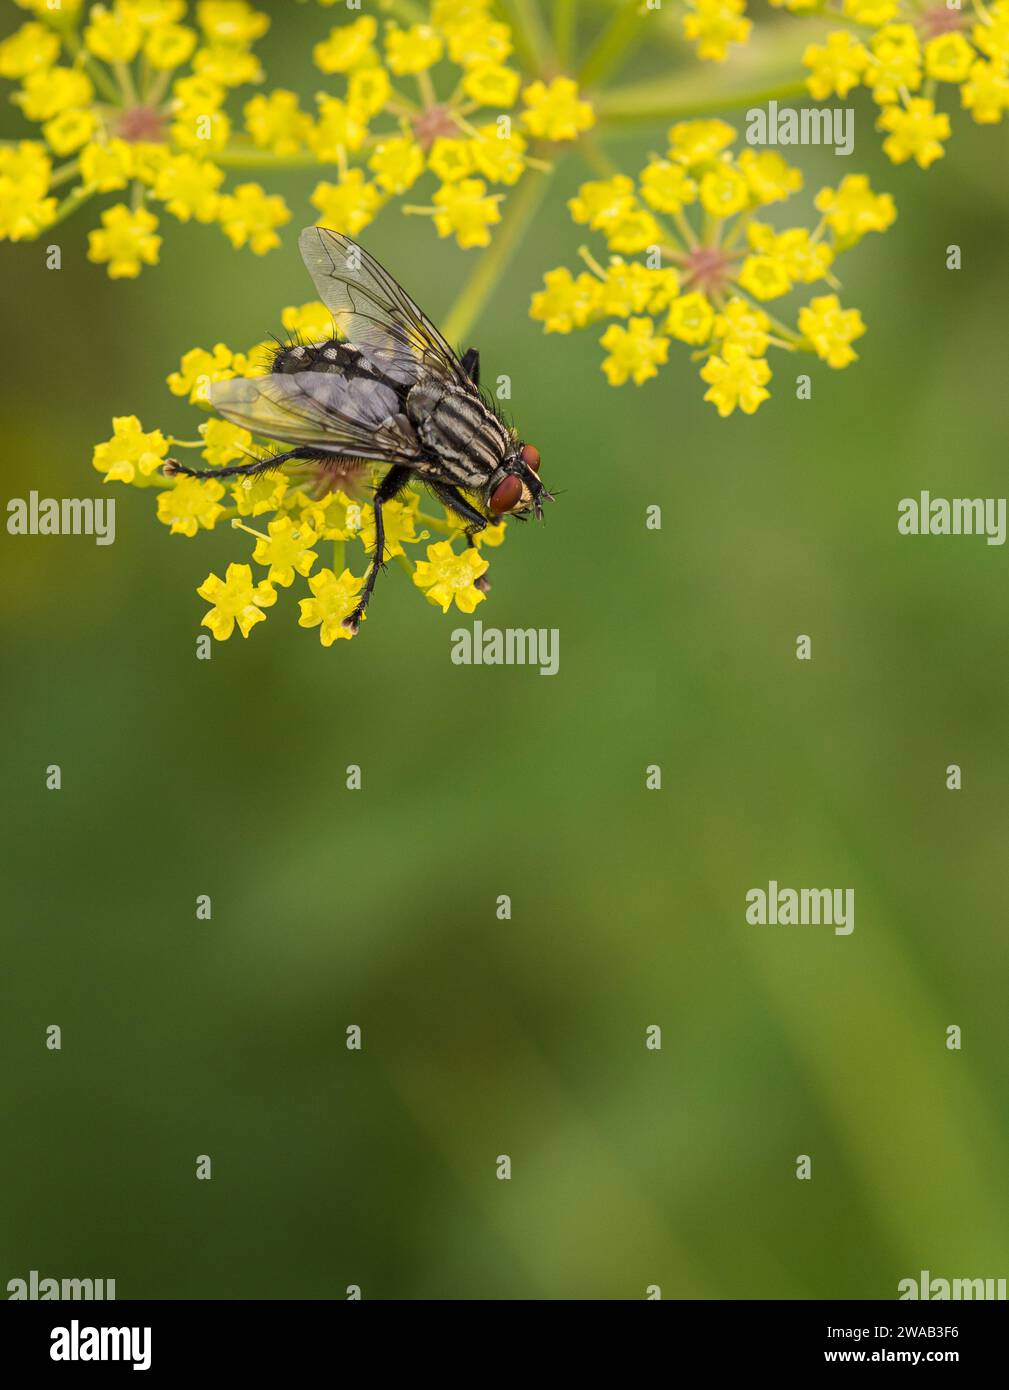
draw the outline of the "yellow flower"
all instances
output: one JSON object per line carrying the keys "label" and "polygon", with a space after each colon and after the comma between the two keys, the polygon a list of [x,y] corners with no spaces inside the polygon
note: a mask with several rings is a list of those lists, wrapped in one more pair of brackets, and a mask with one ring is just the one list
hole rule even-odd
{"label": "yellow flower", "polygon": [[746,414],[753,414],[770,393],[764,388],[771,375],[771,370],[765,358],[751,356],[741,344],[729,342],[722,348],[722,355],[713,354],[701,370],[700,376],[710,387],[703,398],[715,405],[721,418],[728,417],[738,407]]}
{"label": "yellow flower", "polygon": [[701,344],[710,337],[714,323],[714,312],[706,296],[696,291],[676,298],[672,303],[666,323],[666,330],[678,339],[689,344]]}
{"label": "yellow flower", "polygon": [[698,57],[705,60],[723,61],[727,58],[729,44],[745,44],[752,29],[752,22],[743,17],[745,10],[745,0],[686,0],[690,11],[683,19],[684,34],[690,40],[696,40]]}
{"label": "yellow flower", "polygon": [[300,524],[296,526],[290,517],[286,516],[267,523],[268,539],[258,538],[253,555],[254,562],[263,565],[269,565],[268,580],[283,587],[291,587],[296,573],[304,577],[308,575],[318,556],[313,548],[319,538],[310,525]]}
{"label": "yellow flower", "polygon": [[765,312],[734,296],[715,317],[712,334],[722,342],[723,352],[730,345],[739,346],[752,357],[762,357],[766,353],[769,341],[770,320]]}
{"label": "yellow flower", "polygon": [[312,300],[300,306],[289,306],[284,308],[281,315],[281,321],[284,328],[303,342],[313,344],[325,343],[334,337],[334,324],[330,310],[318,300]]}
{"label": "yellow flower", "polygon": [[166,380],[170,390],[175,396],[187,396],[191,404],[207,404],[209,400],[209,387],[213,382],[230,379],[237,374],[238,365],[230,349],[222,343],[217,343],[211,352],[197,347],[182,356],[179,371],[171,373]]}
{"label": "yellow flower", "polygon": [[479,13],[471,7],[469,13],[464,13],[466,6],[458,0],[448,0],[442,5],[434,4],[431,20],[447,35],[451,61],[465,68],[471,68],[490,63],[503,63],[513,50],[508,25],[492,20],[489,16]]}
{"label": "yellow flower", "polygon": [[273,606],[277,598],[276,589],[266,580],[253,584],[251,565],[230,563],[224,581],[212,572],[197,590],[198,595],[213,605],[201,621],[201,625],[208,627],[216,640],[225,640],[231,636],[237,624],[243,638],[247,637],[253,626],[265,618],[262,608]]}
{"label": "yellow flower", "polygon": [[283,474],[266,472],[253,478],[249,477],[240,480],[229,490],[241,516],[255,517],[267,512],[275,511],[281,506],[289,489],[289,481]]}
{"label": "yellow flower", "polygon": [[523,125],[535,136],[553,141],[575,140],[582,131],[592,128],[596,120],[590,103],[579,98],[578,85],[572,78],[556,77],[548,86],[541,81],[534,82],[523,91],[523,101],[528,109],[522,113]]}
{"label": "yellow flower", "polygon": [[267,96],[257,94],[243,108],[246,129],[257,147],[270,150],[278,156],[292,155],[299,151],[311,126],[311,118],[300,109],[297,93],[284,89],[276,89]]}
{"label": "yellow flower", "polygon": [[14,34],[0,42],[0,76],[10,79],[21,79],[36,71],[43,71],[51,67],[59,56],[60,42],[55,33],[45,25],[35,22],[24,23]]}
{"label": "yellow flower", "polygon": [[909,24],[891,24],[878,31],[871,40],[872,56],[865,73],[865,83],[872,88],[874,99],[881,104],[897,103],[904,92],[915,92],[922,85],[921,53],[915,29]]}
{"label": "yellow flower", "polygon": [[230,45],[222,44],[199,48],[193,56],[192,67],[197,75],[227,87],[235,87],[264,80],[262,68],[257,57],[252,52]]}
{"label": "yellow flower", "polygon": [[700,201],[705,210],[718,218],[726,218],[743,210],[750,202],[750,187],[745,177],[729,164],[721,164],[715,169],[704,174],[700,183]]}
{"label": "yellow flower", "polygon": [[266,14],[253,10],[246,0],[199,0],[197,7],[197,20],[207,37],[217,42],[240,47],[252,44],[266,33],[270,25],[270,19]]}
{"label": "yellow flower", "polygon": [[798,321],[799,330],[808,339],[817,355],[834,368],[843,368],[858,356],[851,347],[851,342],[864,334],[866,329],[858,310],[843,310],[835,294],[814,299],[800,310]]}
{"label": "yellow flower", "polygon": [[320,643],[327,648],[340,639],[349,639],[354,636],[354,630],[344,624],[357,606],[364,579],[356,577],[346,568],[338,578],[332,570],[324,568],[309,578],[309,587],[315,597],[298,601],[301,611],[299,625],[307,628],[320,626]]}
{"label": "yellow flower", "polygon": [[225,509],[218,501],[226,491],[218,481],[179,476],[169,490],[158,494],[157,511],[158,520],[169,526],[171,533],[194,537],[200,528],[211,530]]}
{"label": "yellow flower", "polygon": [[45,70],[30,72],[24,80],[22,90],[13,97],[13,101],[20,105],[26,118],[33,121],[45,121],[67,109],[89,107],[93,101],[94,89],[90,79],[82,70],[63,67],[53,67]]}
{"label": "yellow flower", "polygon": [[419,145],[410,136],[397,136],[379,141],[368,160],[368,165],[375,177],[375,181],[385,194],[394,195],[405,193],[424,171],[424,155]]}
{"label": "yellow flower", "polygon": [[174,24],[186,13],[186,0],[116,0],[116,10],[126,13],[136,20],[145,31]]}
{"label": "yellow flower", "polygon": [[435,193],[433,200],[436,208],[434,220],[439,236],[444,237],[455,234],[459,245],[464,249],[487,246],[490,242],[489,226],[500,221],[499,203],[502,195],[488,195],[485,182],[478,179],[464,179],[458,182],[444,185]]}
{"label": "yellow flower", "polygon": [[197,34],[191,29],[173,22],[154,27],[144,41],[144,57],[152,68],[159,71],[170,71],[186,63],[192,55],[197,42]]}
{"label": "yellow flower", "polygon": [[608,180],[586,182],[580,186],[577,197],[568,200],[568,207],[574,222],[587,223],[594,229],[604,229],[635,206],[634,182],[625,175],[616,175]]}
{"label": "yellow flower", "polygon": [[391,86],[388,75],[383,67],[358,68],[349,75],[348,86],[348,105],[360,114],[366,119],[382,110],[391,93]]}
{"label": "yellow flower", "polygon": [[522,77],[514,70],[498,63],[483,63],[470,68],[463,79],[462,86],[464,93],[479,105],[498,108],[510,108],[515,104]]}
{"label": "yellow flower", "polygon": [[325,73],[329,74],[350,72],[354,67],[373,66],[377,63],[377,54],[372,44],[377,32],[377,22],[372,16],[365,16],[350,24],[333,28],[327,40],[317,44],[313,50],[313,58],[317,66]]}
{"label": "yellow flower", "polygon": [[997,59],[991,62],[979,61],[972,65],[968,79],[961,87],[961,101],[964,108],[970,110],[974,121],[980,124],[994,124],[1000,121],[1005,110],[1009,108],[1009,82],[1002,59]]}
{"label": "yellow flower", "polygon": [[493,182],[511,185],[516,183],[526,168],[524,156],[527,144],[523,136],[513,129],[506,137],[495,122],[477,128],[477,137],[471,141],[471,151],[475,167],[485,178]]}
{"label": "yellow flower", "polygon": [[200,223],[214,222],[219,209],[220,199],[217,191],[224,179],[224,171],[208,160],[199,160],[188,153],[167,158],[157,171],[153,191],[156,198],[165,202],[169,211],[182,222],[188,222],[193,216]]}
{"label": "yellow flower", "polygon": [[668,131],[669,157],[692,169],[711,162],[736,139],[736,132],[733,126],[719,119],[689,121],[676,123]]}
{"label": "yellow flower", "polygon": [[792,287],[792,281],[785,266],[777,256],[764,254],[747,256],[738,276],[738,284],[756,298],[765,301],[778,297],[788,292]]}
{"label": "yellow flower", "polygon": [[[44,174],[40,178],[38,172],[32,177],[21,177],[18,171],[29,165],[37,171],[40,167],[32,155],[27,162],[23,154],[12,149],[0,149],[0,239],[6,236],[15,242],[36,236],[56,217],[56,199],[46,196],[46,190],[49,186],[49,160],[44,160]],[[43,148],[23,140],[18,150]]]}
{"label": "yellow flower", "polygon": [[245,457],[251,451],[252,435],[245,429],[219,418],[215,417],[200,424],[199,431],[205,442],[201,456],[213,467],[224,466],[237,459]]}
{"label": "yellow flower", "polygon": [[320,182],[312,193],[311,202],[319,211],[317,224],[354,237],[374,219],[382,204],[381,194],[376,185],[367,182],[363,171],[357,167],[347,170],[340,183]]}
{"label": "yellow flower", "polygon": [[834,95],[843,98],[860,82],[869,62],[870,55],[866,49],[846,31],[834,31],[827,36],[826,45],[811,44],[804,50],[803,63],[811,72],[805,83],[811,95],[818,101],[824,101]]}
{"label": "yellow flower", "polygon": [[90,143],[81,151],[80,162],[81,181],[84,187],[99,192],[117,191],[126,187],[134,168],[133,145],[120,139],[113,139],[104,144]]}
{"label": "yellow flower", "polygon": [[884,232],[896,219],[896,210],[891,194],[873,194],[867,175],[853,174],[844,177],[837,189],[823,188],[816,196],[815,205],[835,233],[839,247],[846,248],[855,244],[869,231]]}
{"label": "yellow flower", "polygon": [[857,23],[876,28],[890,21],[899,11],[897,0],[844,0],[844,13]]}
{"label": "yellow flower", "polygon": [[344,160],[347,151],[355,151],[362,146],[369,133],[364,111],[354,107],[340,99],[319,94],[317,100],[319,111],[318,123],[307,132],[308,143],[319,159],[324,162],[338,162]]}
{"label": "yellow flower", "polygon": [[600,282],[586,271],[575,279],[567,268],[562,267],[544,273],[545,290],[533,293],[530,314],[534,320],[544,322],[544,332],[569,333],[573,327],[584,327],[595,313],[599,303]]}
{"label": "yellow flower", "polygon": [[[386,503],[383,510],[385,537],[383,558],[387,559],[404,554],[403,543],[418,542],[422,537],[417,536],[415,526],[419,498],[413,493],[409,500]],[[376,539],[374,512],[371,506],[362,508],[360,534],[365,548],[369,553],[374,550]]]}
{"label": "yellow flower", "polygon": [[155,232],[159,219],[142,207],[133,212],[125,204],[119,204],[101,213],[102,228],[89,232],[88,259],[95,263],[106,263],[109,278],[133,278],[139,275],[142,264],[153,265],[157,263],[161,239]]}
{"label": "yellow flower", "polygon": [[806,228],[792,228],[776,234],[767,224],[752,222],[748,228],[748,239],[752,247],[763,255],[779,262],[790,282],[811,282],[823,277],[833,260],[834,254],[830,246],[821,241],[813,242]]}
{"label": "yellow flower", "polygon": [[610,249],[618,252],[635,253],[660,244],[662,240],[661,229],[651,213],[643,209],[636,208],[627,210],[607,226],[605,234]]}
{"label": "yellow flower", "polygon": [[606,271],[605,281],[600,282],[589,276],[595,287],[593,306],[598,305],[606,315],[624,317],[666,307],[679,292],[679,277],[674,269],[663,271],[651,270],[637,262],[626,263],[621,257],[613,257]]}
{"label": "yellow flower", "polygon": [[753,150],[745,150],[738,157],[738,168],[748,183],[753,200],[759,205],[765,205],[786,199],[804,185],[801,171],[789,165],[782,156],[772,151],[757,152]]}
{"label": "yellow flower", "polygon": [[139,49],[142,38],[141,25],[129,13],[121,10],[109,11],[103,4],[95,4],[90,11],[90,22],[84,30],[84,42],[89,51],[105,63],[130,63]]}
{"label": "yellow flower", "polygon": [[954,32],[932,38],[926,45],[924,50],[926,75],[940,81],[959,83],[966,77],[976,57],[974,50],[962,34]]}
{"label": "yellow flower", "polygon": [[168,445],[159,429],[145,433],[137,416],[125,416],[113,418],[113,438],[95,446],[93,454],[93,467],[103,474],[103,482],[120,481],[127,484],[133,483],[137,476],[148,477],[158,469],[167,453]]}
{"label": "yellow flower", "polygon": [[67,155],[77,150],[90,139],[98,126],[97,116],[90,110],[71,109],[64,111],[44,124],[43,132],[48,143],[56,154]]}
{"label": "yellow flower", "polygon": [[474,548],[468,547],[458,556],[454,551],[450,541],[441,541],[427,547],[427,561],[417,561],[413,576],[414,585],[427,591],[425,596],[429,602],[441,608],[443,613],[447,613],[453,602],[462,613],[470,614],[485,598],[485,593],[476,586],[476,581],[486,573],[490,563]]}
{"label": "yellow flower", "polygon": [[385,40],[385,51],[389,68],[397,76],[419,73],[428,69],[440,60],[444,47],[442,38],[430,25],[416,24],[404,31],[392,21],[387,25]]}
{"label": "yellow flower", "polygon": [[666,213],[678,213],[685,205],[695,202],[697,195],[697,186],[682,164],[663,159],[653,159],[642,171],[640,182],[642,197],[655,210]]}
{"label": "yellow flower", "polygon": [[618,324],[611,324],[599,340],[609,355],[602,362],[602,368],[610,384],[616,386],[624,384],[630,378],[638,386],[657,374],[657,365],[666,362],[668,355],[669,338],[655,335],[653,320],[645,317],[631,317],[626,328]]}
{"label": "yellow flower", "polygon": [[473,155],[470,141],[466,139],[439,137],[433,142],[428,155],[428,168],[444,183],[450,183],[465,177],[473,171]]}
{"label": "yellow flower", "polygon": [[281,244],[275,229],[287,223],[292,216],[281,195],[267,195],[259,184],[248,183],[237,186],[231,194],[220,197],[219,216],[222,227],[234,247],[239,248],[248,243],[254,254],[261,255]]}
{"label": "yellow flower", "polygon": [[933,101],[922,98],[912,98],[905,108],[895,105],[889,107],[880,114],[877,123],[878,128],[890,132],[883,144],[884,150],[893,162],[902,163],[913,158],[920,168],[925,169],[944,154],[942,141],[948,138],[951,132],[949,117],[944,113],[936,113]]}

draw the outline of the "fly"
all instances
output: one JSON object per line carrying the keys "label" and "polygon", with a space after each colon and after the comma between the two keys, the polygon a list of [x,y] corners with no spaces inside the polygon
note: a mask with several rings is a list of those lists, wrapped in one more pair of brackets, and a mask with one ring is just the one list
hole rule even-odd
{"label": "fly", "polygon": [[351,238],[328,229],[310,226],[300,233],[299,246],[306,266],[340,336],[319,344],[286,344],[276,352],[267,375],[211,383],[210,402],[220,416],[258,436],[291,446],[280,453],[248,463],[197,470],[168,459],[163,471],[197,478],[254,477],[293,461],[309,461],[335,471],[360,462],[388,467],[374,492],[375,546],[358,605],[343,623],[355,633],[372,594],[385,552],[383,508],[415,481],[423,483],[442,504],[462,520],[469,546],[477,533],[509,516],[542,515],[542,501],[554,500],[539,479],[540,453],[502,420],[479,386],[479,353],[472,347],[459,358],[436,327],[388,273]]}

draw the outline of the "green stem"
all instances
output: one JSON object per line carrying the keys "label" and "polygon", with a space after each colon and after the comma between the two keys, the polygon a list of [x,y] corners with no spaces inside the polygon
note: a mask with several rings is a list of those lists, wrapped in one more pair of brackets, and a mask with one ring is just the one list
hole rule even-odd
{"label": "green stem", "polygon": [[501,7],[512,30],[512,38],[516,52],[522,66],[537,76],[542,76],[544,72],[544,57],[551,53],[551,44],[538,13],[528,0],[501,0]]}
{"label": "green stem", "polygon": [[565,70],[570,66],[573,54],[573,40],[575,29],[576,0],[554,0],[553,35],[554,47],[560,69]]}
{"label": "green stem", "polygon": [[779,101],[808,96],[805,80],[799,80],[759,90],[731,92],[691,99],[674,96],[666,100],[657,94],[654,102],[642,101],[640,87],[630,86],[610,89],[597,97],[595,105],[601,128],[639,126],[716,114],[735,108],[764,105],[773,100]]}
{"label": "green stem", "polygon": [[324,164],[313,151],[304,151],[288,155],[278,155],[267,149],[260,149],[254,146],[229,145],[225,147],[213,156],[213,161],[221,167],[239,169],[245,168],[292,169],[308,168]]}
{"label": "green stem", "polygon": [[640,0],[624,0],[623,5],[591,50],[579,73],[578,79],[581,86],[597,84],[617,67],[642,31]]}
{"label": "green stem", "polygon": [[493,291],[497,287],[514,252],[545,194],[549,181],[549,173],[526,177],[506,205],[504,216],[491,246],[481,257],[442,324],[443,334],[450,343],[459,343],[465,338]]}
{"label": "green stem", "polygon": [[43,229],[47,231],[70,216],[88,201],[92,195],[93,190],[79,187],[73,190],[58,206],[53,218]]}

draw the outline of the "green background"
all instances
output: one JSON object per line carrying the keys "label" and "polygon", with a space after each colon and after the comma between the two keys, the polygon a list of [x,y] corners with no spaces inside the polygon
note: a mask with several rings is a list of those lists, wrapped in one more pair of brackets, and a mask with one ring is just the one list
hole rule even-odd
{"label": "green background", "polygon": [[[230,530],[187,541],[154,521],[154,494],[117,488],[117,542],[3,536],[4,769],[0,1276],[115,1277],[119,1297],[343,1297],[349,1284],[376,1298],[641,1298],[652,1283],[667,1297],[894,1297],[903,1276],[1004,1277],[1007,1271],[1006,888],[1006,551],[977,539],[899,537],[896,503],[925,487],[941,497],[1005,495],[1007,259],[1006,133],[957,118],[948,157],[928,174],[887,164],[860,103],[854,158],[798,151],[807,182],[795,222],[818,187],[860,170],[898,198],[898,224],[842,258],[843,303],[860,306],[870,327],[848,371],[774,353],[774,398],[753,418],[718,419],[684,347],[645,389],[607,387],[594,332],[548,337],[526,315],[530,292],[586,238],[563,210],[586,168],[569,158],[474,333],[488,377],[512,375],[514,419],[542,451],[547,484],[563,492],[542,526],[517,527],[492,559],[493,594],[477,613],[486,626],[559,628],[561,672],[452,666],[449,634],[466,619],[439,614],[391,567],[359,639],[327,650],[297,626],[290,592],[255,632],[195,660],[199,582],[247,552]],[[0,391],[5,497],[98,495],[90,453],[119,413],[191,438],[194,414],[163,382],[190,346],[253,343],[313,292],[295,251],[313,175],[267,178],[295,209],[281,249],[262,259],[231,249],[218,229],[163,223],[162,265],[116,284],[83,256],[92,209],[61,227],[63,271],[46,272],[41,243],[0,246],[6,325]],[[450,306],[474,259],[390,207],[363,239],[437,319]],[[855,932],[746,926],[745,892],[769,881],[855,888]],[[333,12],[290,8],[261,48],[270,82],[314,90],[305,55]],[[608,148],[629,172],[663,139],[661,125]],[[813,373],[812,401],[793,398],[797,371]],[[347,764],[362,765],[363,791],[344,789]],[[199,893],[213,896],[212,922],[194,920]],[[813,1181],[795,1180],[796,1155],[812,1156]],[[813,661],[795,660],[797,634],[812,636]],[[213,1157],[213,1181],[195,1180],[198,1154]],[[44,789],[49,763],[62,765],[63,790]],[[650,763],[662,764],[662,791],[644,790]],[[963,766],[963,791],[944,789],[952,762]],[[345,1049],[348,1025],[363,1028],[363,1052]],[[662,506],[662,531],[645,531],[648,505]],[[963,246],[963,270],[944,269],[952,242]],[[963,1051],[945,1049],[948,1025],[963,1028]],[[51,1023],[64,1030],[60,1053],[43,1045]],[[512,921],[495,919],[500,893],[513,898]],[[651,1024],[664,1030],[660,1053],[643,1045]],[[513,1161],[511,1182],[494,1177],[500,1153]]]}

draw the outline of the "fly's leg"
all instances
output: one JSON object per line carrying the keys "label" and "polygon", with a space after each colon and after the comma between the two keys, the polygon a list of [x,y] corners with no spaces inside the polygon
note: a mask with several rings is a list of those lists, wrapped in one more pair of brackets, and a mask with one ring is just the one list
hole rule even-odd
{"label": "fly's leg", "polygon": [[374,500],[375,526],[375,547],[371,562],[357,606],[351,614],[343,620],[343,625],[356,632],[372,594],[379,570],[384,567],[385,538],[383,508],[385,503],[394,500],[407,484],[413,475],[413,469],[401,466],[393,466],[386,474],[375,493]]}
{"label": "fly's leg", "polygon": [[[475,535],[484,530],[489,526],[498,526],[502,522],[497,518],[489,519],[476,510],[453,485],[428,482],[429,488],[447,508],[468,523],[465,530],[467,547],[476,549]],[[475,587],[486,593],[491,588],[485,577],[481,576],[474,581]]]}
{"label": "fly's leg", "polygon": [[489,520],[469,503],[457,488],[449,484],[428,482],[428,486],[432,493],[450,510],[467,523],[465,531],[468,547],[475,547],[474,535],[482,531],[489,525],[500,525],[500,519]]}
{"label": "fly's leg", "polygon": [[475,385],[479,386],[480,370],[480,364],[479,351],[471,346],[464,354],[461,360],[461,364],[463,369]]}
{"label": "fly's leg", "polygon": [[250,463],[215,468],[195,469],[180,463],[174,459],[167,459],[161,470],[167,478],[179,475],[198,479],[238,477],[253,477],[278,468],[284,463],[293,459],[307,460],[320,457],[318,450],[300,447],[263,459],[257,459]]}

